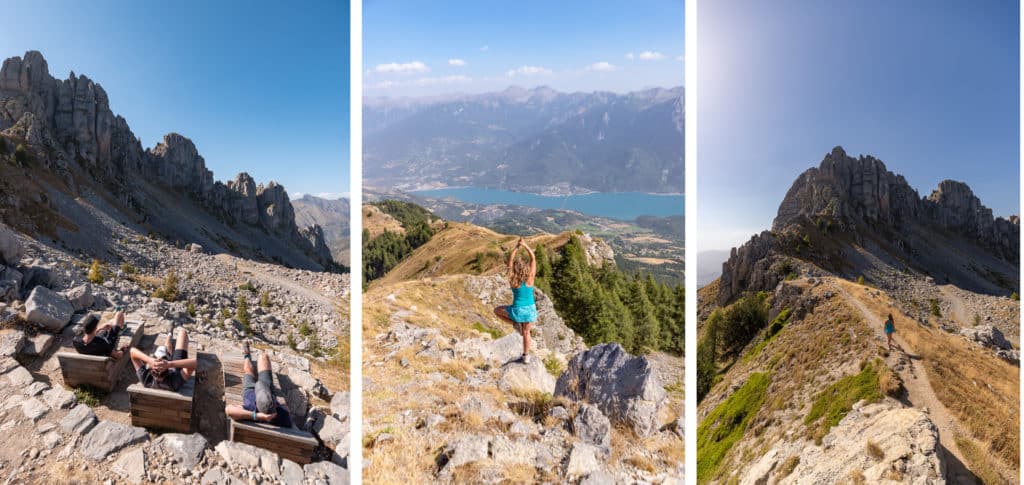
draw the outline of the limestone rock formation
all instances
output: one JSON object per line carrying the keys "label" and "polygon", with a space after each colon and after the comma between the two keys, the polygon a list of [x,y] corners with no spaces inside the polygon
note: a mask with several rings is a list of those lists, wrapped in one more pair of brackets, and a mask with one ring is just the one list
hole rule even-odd
{"label": "limestone rock formation", "polygon": [[576,355],[571,359],[565,372],[560,375],[556,383],[555,395],[592,403],[612,420],[630,427],[643,437],[658,430],[658,415],[667,398],[663,385],[646,357],[629,355],[618,343],[598,345]]}

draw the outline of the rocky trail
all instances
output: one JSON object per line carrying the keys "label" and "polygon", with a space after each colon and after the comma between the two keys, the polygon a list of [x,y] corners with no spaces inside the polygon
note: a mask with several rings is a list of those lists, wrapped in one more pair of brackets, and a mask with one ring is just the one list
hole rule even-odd
{"label": "rocky trail", "polygon": [[[899,326],[893,338],[894,347],[885,358],[886,365],[898,373],[905,388],[904,405],[924,410],[938,429],[944,467],[948,483],[980,483],[978,477],[968,469],[964,462],[964,457],[956,442],[957,437],[974,440],[963,432],[956,420],[939,400],[927,377],[923,368],[918,368],[914,363],[920,359],[900,336]],[[843,298],[860,312],[869,327],[873,329],[879,341],[879,345],[884,347],[886,343],[883,323],[887,315],[878,315],[846,289],[843,283],[832,285]],[[899,309],[890,307],[891,312],[904,322],[914,322],[910,318],[902,314]]]}
{"label": "rocky trail", "polygon": [[[80,255],[19,235],[0,224],[0,397],[0,478],[8,483],[67,482],[94,483],[259,483],[326,484],[347,483],[348,397],[332,357],[335,348],[348,333],[348,320],[339,312],[348,299],[348,275],[299,270],[222,255],[210,255],[194,243],[183,248],[136,234],[114,221],[106,221],[111,235],[107,260],[92,265]],[[86,315],[110,310],[116,303],[126,308],[126,321],[146,324],[138,348],[151,354],[162,336],[184,328],[190,337],[190,353],[199,360],[190,433],[160,433],[131,425],[129,397],[126,388],[137,380],[129,362],[110,392],[65,387],[57,353],[74,351],[70,345]],[[265,450],[227,440],[228,419],[224,414],[224,377],[221,357],[239,350],[244,339],[271,356],[278,383],[296,424],[318,440],[313,464],[303,466]],[[248,300],[248,312],[241,312],[237,305]]]}
{"label": "rocky trail", "polygon": [[[682,394],[669,394],[661,376],[678,372],[681,359],[633,357],[615,343],[586,348],[577,336],[561,322],[546,296],[537,298],[540,320],[534,334],[533,358],[529,364],[518,363],[522,338],[497,321],[490,311],[508,292],[503,277],[461,275],[376,287],[368,293],[365,309],[367,343],[364,349],[364,453],[368,483],[416,482],[421,483],[520,483],[533,481],[595,483],[641,482],[662,484],[683,483]],[[588,390],[587,396],[575,394],[576,384]]]}

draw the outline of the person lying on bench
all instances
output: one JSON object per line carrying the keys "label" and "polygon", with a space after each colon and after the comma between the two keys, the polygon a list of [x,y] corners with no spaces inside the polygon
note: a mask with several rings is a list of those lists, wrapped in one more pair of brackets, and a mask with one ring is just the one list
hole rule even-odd
{"label": "person lying on bench", "polygon": [[71,343],[78,353],[88,355],[100,356],[104,357],[109,356],[116,360],[123,356],[127,346],[115,350],[119,335],[126,329],[125,315],[120,306],[115,306],[113,316],[104,314],[106,321],[100,325],[100,319],[94,314],[87,315],[83,324],[83,333],[75,337]]}
{"label": "person lying on bench", "polygon": [[[179,329],[177,342],[169,334],[165,343],[159,347],[151,358],[138,348],[132,348],[130,355],[139,380],[147,388],[160,389],[176,392],[185,384],[196,369],[197,362],[195,358],[188,358],[188,338],[184,329]],[[170,347],[174,349],[170,360],[167,359]]]}
{"label": "person lying on bench", "polygon": [[267,423],[277,426],[287,428],[292,426],[292,421],[287,407],[279,403],[273,393],[273,379],[270,359],[266,352],[262,353],[259,358],[258,365],[254,365],[252,361],[248,341],[244,345],[242,405],[230,404],[226,406],[225,413],[232,419],[238,421],[246,420]]}

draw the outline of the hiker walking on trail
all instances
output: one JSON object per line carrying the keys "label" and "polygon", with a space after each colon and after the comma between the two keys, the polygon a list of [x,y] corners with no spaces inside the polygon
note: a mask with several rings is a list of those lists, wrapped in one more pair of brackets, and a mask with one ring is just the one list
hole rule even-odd
{"label": "hiker walking on trail", "polygon": [[892,338],[895,331],[894,324],[894,319],[891,313],[889,313],[884,325],[884,331],[886,335],[887,341],[888,350],[892,351],[891,350],[892,346]]}
{"label": "hiker walking on trail", "polygon": [[81,354],[105,357],[109,356],[116,360],[122,357],[127,347],[115,349],[119,336],[125,329],[125,314],[120,306],[115,306],[113,314],[103,314],[104,323],[100,324],[101,319],[94,314],[89,314],[83,323],[83,332],[72,340],[72,344],[76,351]]}
{"label": "hiker walking on trail", "polygon": [[[534,283],[536,272],[536,257],[532,249],[530,249],[521,237],[509,256],[507,274],[513,297],[512,305],[495,307],[494,313],[500,318],[511,323],[516,331],[523,337],[523,352],[519,362],[529,364],[530,328],[537,319],[537,313],[534,295]],[[528,264],[523,258],[516,258],[517,252],[522,248],[531,256]]]}

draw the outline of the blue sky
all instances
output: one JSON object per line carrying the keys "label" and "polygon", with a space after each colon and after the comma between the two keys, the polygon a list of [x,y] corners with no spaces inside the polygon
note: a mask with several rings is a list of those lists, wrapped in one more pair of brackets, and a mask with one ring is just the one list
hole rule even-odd
{"label": "blue sky", "polygon": [[684,23],[684,0],[658,0],[634,4],[615,2],[568,1],[562,2],[531,1],[509,2],[452,1],[439,4],[432,2],[367,0],[363,5],[364,96],[417,96],[456,92],[475,93],[501,90],[513,85],[528,87],[547,85],[562,91],[602,91],[627,92],[655,86],[668,87],[683,85]]}
{"label": "blue sky", "polygon": [[698,244],[701,251],[741,245],[753,234],[770,227],[779,204],[798,173],[818,163],[835,145],[842,145],[850,155],[871,154],[882,160],[890,170],[901,174],[925,197],[944,179],[964,180],[999,217],[1019,213],[1019,34],[1017,1],[986,2],[876,1],[851,2],[703,0],[698,6]]}
{"label": "blue sky", "polygon": [[123,1],[78,2],[74,1],[18,0],[4,3],[5,24],[0,35],[0,57],[22,56],[26,50],[40,50],[46,58],[52,75],[65,80],[70,71],[88,76],[106,89],[113,112],[124,116],[145,147],[153,147],[165,133],[175,131],[191,138],[218,180],[232,179],[237,172],[247,171],[259,181],[277,180],[294,196],[299,192],[333,194],[349,192],[349,14],[347,2],[322,1],[303,2],[301,10],[280,2],[226,1],[141,2]]}

